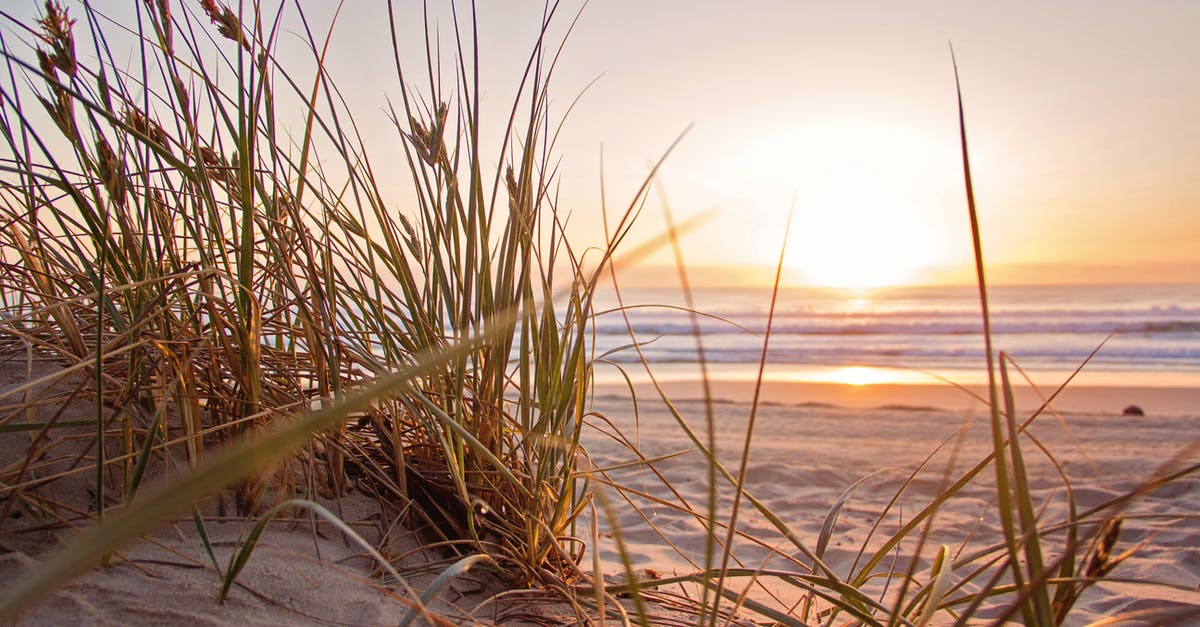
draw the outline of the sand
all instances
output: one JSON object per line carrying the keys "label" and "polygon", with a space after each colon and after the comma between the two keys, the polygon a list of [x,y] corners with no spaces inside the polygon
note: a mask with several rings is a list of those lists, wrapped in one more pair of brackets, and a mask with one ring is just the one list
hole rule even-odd
{"label": "sand", "polygon": [[[849,498],[833,529],[825,561],[840,575],[847,577],[863,543],[875,550],[886,536],[924,507],[944,485],[992,452],[989,419],[982,406],[960,411],[931,406],[948,397],[907,389],[900,399],[886,389],[826,390],[879,404],[866,407],[846,407],[820,403],[771,403],[760,408],[747,471],[747,488],[813,548],[828,511],[851,484],[870,476]],[[1119,402],[1108,412],[1045,414],[1030,430],[1067,470],[1081,511],[1132,490],[1157,471],[1200,461],[1195,445],[1200,439],[1200,421],[1193,415],[1152,413],[1139,417],[1122,416]],[[1126,509],[1117,552],[1144,541],[1148,544],[1112,573],[1115,578],[1173,583],[1176,588],[1132,583],[1100,583],[1085,593],[1066,623],[1080,626],[1121,612],[1179,607],[1200,622],[1200,528],[1194,516],[1200,509],[1200,478],[1193,475],[1143,497]],[[632,497],[616,516],[637,566],[669,574],[690,572],[703,563],[705,531],[701,523],[670,506]],[[995,511],[994,471],[990,467],[938,511],[923,557],[930,558],[943,543],[964,556],[1003,537]],[[597,404],[650,457],[691,449],[688,438],[669,414],[645,403],[635,423],[628,399],[611,395]],[[699,453],[691,452],[655,466],[695,511],[706,509],[707,467]],[[725,401],[713,405],[718,455],[734,473],[745,436],[749,404]],[[1062,482],[1053,466],[1027,442],[1025,454],[1037,499],[1047,499],[1043,521],[1064,515]],[[797,554],[774,525],[744,502],[738,529],[786,553]],[[743,539],[738,541],[734,553],[749,567],[796,567]],[[621,482],[666,499],[672,498],[652,472],[629,469],[613,473]],[[1108,400],[1130,396],[1151,407],[1167,406],[1178,392],[1149,389],[1103,391]],[[951,443],[927,463],[869,540],[870,529],[916,467],[946,439]],[[631,457],[624,447],[598,440],[591,448],[599,466],[621,464]],[[706,434],[705,404],[686,400],[676,405],[702,440]],[[719,384],[713,389],[735,399],[745,390]],[[776,585],[771,589],[786,601],[797,597],[792,589]],[[615,551],[602,551],[607,568],[620,568]],[[721,510],[727,519],[731,490],[721,495]],[[1046,540],[1051,549],[1062,545],[1061,533]],[[900,546],[909,555],[915,546],[915,537]],[[928,559],[923,559],[917,573],[928,573]],[[674,546],[667,544],[652,528],[660,529]]]}
{"label": "sand", "polygon": [[[363,625],[398,624],[418,605],[414,602],[455,558],[439,551],[425,549],[418,535],[396,523],[395,511],[382,509],[377,501],[351,486],[349,495],[336,499],[314,499],[344,521],[369,546],[378,548],[406,578],[403,584],[384,576],[378,563],[359,542],[318,518],[300,512],[268,525],[224,602],[217,603],[222,577],[256,521],[232,516],[235,508],[232,492],[199,504],[213,556],[209,555],[190,515],[167,522],[149,535],[122,546],[106,564],[96,566],[17,616],[16,625],[127,625],[131,624],[262,625]],[[563,611],[552,595],[533,590],[492,599],[503,588],[495,578],[476,568],[438,588],[414,624],[528,624],[528,617],[556,616]],[[61,422],[88,420],[95,409],[82,398],[69,398],[74,386],[67,380],[22,390],[27,382],[52,380],[58,368],[45,361],[0,360],[0,420],[26,422],[25,414],[12,411],[27,394],[40,400],[35,419],[44,420],[62,408]],[[0,591],[76,538],[75,530],[61,524],[45,524],[16,507],[0,524]],[[74,427],[58,431],[68,436],[36,462],[41,467],[20,472],[33,431],[0,431],[0,497],[6,497],[14,475],[26,482],[74,467],[77,456],[90,455],[91,427]],[[87,519],[93,511],[91,473],[69,474],[28,491],[40,498],[59,503],[65,519]]]}
{"label": "sand", "polygon": [[[815,389],[795,386],[774,391],[759,412],[748,465],[747,488],[809,546],[814,546],[828,511],[849,486],[869,476],[846,501],[830,537],[825,559],[839,576],[848,573],[861,546],[871,547],[922,508],[945,482],[985,456],[991,447],[987,416],[978,403],[956,392],[876,387]],[[216,604],[219,576],[189,520],[178,520],[125,547],[105,566],[97,566],[21,614],[15,622],[22,625],[95,624],[396,624],[412,607],[411,597],[392,581],[385,585],[362,549],[332,528],[299,521],[271,525],[224,604]],[[1070,477],[1081,509],[1131,490],[1182,452],[1194,464],[1200,456],[1189,444],[1200,440],[1200,412],[1185,412],[1196,392],[1145,389],[1095,390],[1084,396],[1096,403],[1039,419],[1032,432],[1059,460]],[[1119,612],[1180,607],[1200,621],[1200,527],[1193,516],[1200,510],[1200,479],[1193,475],[1140,499],[1128,507],[1116,551],[1147,543],[1112,574],[1126,582],[1103,582],[1086,591],[1067,623],[1080,626]],[[706,533],[702,524],[676,505],[682,500],[695,512],[706,508],[707,465],[694,450],[654,465],[675,491],[644,468],[625,468],[610,475],[661,503],[604,489],[639,576],[685,574],[702,564]],[[539,591],[491,602],[496,583],[481,573],[456,579],[435,594],[430,606],[452,624],[555,622],[568,620],[569,609],[544,603],[548,595]],[[963,555],[999,540],[992,471],[986,470],[938,512],[917,573],[928,572],[927,561],[943,543]],[[615,389],[601,389],[594,407],[650,458],[693,448],[665,407],[643,391],[636,416],[628,396]],[[329,504],[371,542],[390,529],[394,535],[386,549],[411,570],[423,563],[444,562],[444,556],[420,551],[415,539],[393,529],[369,498],[354,494]],[[0,528],[0,582],[13,581],[72,533],[22,530],[21,520],[5,520]],[[766,517],[743,504],[738,528],[774,550],[739,539],[733,553],[747,567],[797,568],[778,555],[796,553]],[[749,411],[745,386],[719,384],[714,416],[718,456],[735,472]],[[1063,515],[1061,482],[1051,464],[1030,446],[1027,451],[1035,491],[1046,500],[1044,521]],[[221,568],[250,526],[245,520],[207,525]],[[607,467],[631,461],[632,453],[598,431],[586,435],[593,465]],[[946,438],[952,441],[909,486],[869,540],[870,530],[911,472]],[[622,572],[608,520],[600,524],[599,558],[610,576]],[[0,433],[0,468],[8,466],[27,441],[28,433]],[[706,430],[704,403],[682,400],[676,405],[702,438]],[[21,383],[24,373],[10,368],[0,374],[0,390]],[[797,598],[794,588],[771,583],[766,586],[785,604]],[[1145,417],[1121,417],[1120,408],[1135,401],[1146,409]],[[422,591],[438,570],[413,575],[410,585]],[[727,518],[731,492],[722,495],[720,517]],[[661,609],[661,624],[684,620]],[[768,591],[754,589],[751,597],[770,603]],[[1169,582],[1174,587],[1129,583],[1135,580]],[[915,539],[900,545],[906,556],[915,548]],[[682,593],[672,585],[659,591],[665,595]]]}

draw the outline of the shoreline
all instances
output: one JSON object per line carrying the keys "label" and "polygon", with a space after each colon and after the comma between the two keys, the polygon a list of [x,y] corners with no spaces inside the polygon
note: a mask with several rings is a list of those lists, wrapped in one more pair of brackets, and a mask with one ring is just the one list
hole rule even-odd
{"label": "shoreline", "polygon": [[[884,383],[860,385],[824,382],[800,382],[767,380],[762,383],[760,402],[765,405],[808,406],[827,406],[858,409],[937,410],[956,412],[980,412],[987,404],[969,394],[967,390],[986,400],[988,393],[986,385],[964,385],[962,389],[946,383]],[[1200,388],[1080,384],[1072,383],[1064,388],[1053,401],[1050,408],[1061,413],[1081,413],[1120,416],[1127,406],[1136,405],[1149,416],[1200,416]],[[722,403],[748,403],[754,398],[755,382],[729,379],[710,379],[709,386],[713,400]],[[1014,386],[1014,396],[1018,413],[1029,413],[1043,404],[1043,398],[1053,394],[1053,387]],[[673,400],[700,400],[704,398],[704,389],[699,380],[667,380],[659,383]],[[609,399],[628,397],[629,388],[624,384],[601,382],[593,386],[596,399]],[[639,399],[658,400],[658,395],[651,383],[635,381],[633,387]]]}

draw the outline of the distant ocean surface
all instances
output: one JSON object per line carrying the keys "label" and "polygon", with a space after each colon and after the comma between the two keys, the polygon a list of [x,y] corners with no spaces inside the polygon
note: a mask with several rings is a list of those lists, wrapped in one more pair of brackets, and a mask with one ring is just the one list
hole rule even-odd
{"label": "distant ocean surface", "polygon": [[[963,384],[980,383],[986,376],[978,294],[974,287],[909,287],[860,292],[793,288],[781,289],[767,355],[769,379],[865,383],[930,381],[929,372]],[[1048,378],[1066,376],[1103,344],[1084,370],[1094,383],[1164,387],[1200,387],[1200,285],[1071,286],[996,286],[989,290],[995,350],[1007,352],[1028,373]],[[694,323],[700,330],[704,356],[713,376],[746,379],[757,373],[769,308],[770,288],[697,289],[694,293],[696,309],[707,315],[696,318],[678,309],[685,301],[677,289],[630,289],[622,291],[628,323],[619,311],[596,318],[596,351],[643,380],[629,329],[657,376],[676,379],[698,377],[700,353],[693,333]],[[597,367],[598,379],[611,382],[622,377],[615,367]],[[605,294],[597,310],[618,306],[614,297]]]}

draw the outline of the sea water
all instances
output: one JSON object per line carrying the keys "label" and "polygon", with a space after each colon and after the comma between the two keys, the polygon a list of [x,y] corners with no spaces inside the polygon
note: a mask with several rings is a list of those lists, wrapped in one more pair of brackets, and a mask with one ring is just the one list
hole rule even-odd
{"label": "sea water", "polygon": [[[682,308],[688,303],[679,288],[621,290],[622,310],[614,293],[603,294],[597,309],[612,310],[595,318],[596,354],[637,376],[643,359],[660,378],[691,378],[699,375],[702,356],[711,377],[740,379],[756,377],[765,342],[768,379],[860,383],[929,381],[932,375],[965,384],[979,383],[986,375],[985,347],[979,293],[973,286],[892,288],[867,291],[781,288],[766,343],[770,305],[770,288],[703,288],[692,293],[696,316]],[[1065,377],[1082,365],[1094,383],[1142,386],[1200,387],[1200,285],[1060,285],[1056,286],[996,286],[989,290],[993,351],[1006,353],[1021,369],[1033,375]],[[613,382],[622,376],[614,367],[597,367],[598,379]]]}

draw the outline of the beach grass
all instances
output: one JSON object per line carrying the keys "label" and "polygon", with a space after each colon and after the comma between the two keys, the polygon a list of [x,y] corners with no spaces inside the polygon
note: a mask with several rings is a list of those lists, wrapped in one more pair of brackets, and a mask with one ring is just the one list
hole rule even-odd
{"label": "beach grass", "polygon": [[[349,113],[336,107],[336,90],[321,68],[322,41],[308,39],[318,73],[304,79],[290,76],[274,56],[281,16],[203,2],[198,9],[143,5],[135,36],[141,62],[134,72],[114,64],[103,14],[84,6],[82,24],[53,2],[26,41],[6,43],[5,139],[14,157],[7,165],[5,263],[19,269],[6,284],[6,338],[81,374],[80,391],[96,398],[93,444],[67,472],[94,476],[90,519],[122,509],[111,530],[130,523],[143,528],[195,499],[234,483],[237,514],[251,516],[293,496],[341,494],[352,465],[378,495],[414,525],[424,524],[457,552],[486,554],[513,585],[574,581],[582,545],[568,535],[588,499],[574,470],[589,375],[585,341],[596,281],[632,225],[632,208],[618,219],[609,247],[586,259],[565,241],[552,194],[553,171],[547,162],[557,129],[545,96],[556,50],[536,40],[498,150],[503,168],[487,171],[476,71],[463,66],[443,95],[441,77],[428,75],[428,91],[418,97],[397,56],[396,72],[403,96],[390,113],[408,160],[396,174],[410,179],[418,205],[401,214],[384,197]],[[21,485],[61,424],[20,424],[41,431],[11,485]],[[455,15],[456,58],[465,64],[477,45],[473,15]],[[171,506],[142,502],[143,480],[155,472],[183,476],[158,493]],[[76,33],[92,32],[98,66],[78,62]],[[301,135],[287,135],[281,121],[284,102],[304,113]],[[105,554],[115,541],[96,540],[92,550],[75,552],[80,564]],[[27,102],[41,103],[52,125],[30,112]],[[19,507],[20,489],[6,494],[6,508]],[[437,51],[430,46],[424,69],[434,72]],[[9,50],[26,44],[38,61]],[[213,451],[240,442],[227,457]]]}
{"label": "beach grass", "polygon": [[[549,40],[549,25],[581,18],[548,2],[502,128],[488,128],[480,92],[479,29],[472,4],[451,3],[450,53],[426,14],[425,55],[415,72],[401,56],[392,1],[394,67],[401,98],[388,107],[403,163],[374,164],[324,62],[334,22],[315,35],[301,5],[231,7],[205,0],[195,5],[137,2],[138,23],[118,26],[87,4],[75,15],[49,1],[38,24],[22,24],[7,15],[0,125],[6,155],[0,166],[1,341],[11,359],[47,360],[54,368],[5,393],[0,433],[29,435],[26,454],[0,476],[4,526],[16,510],[39,525],[71,531],[67,546],[4,591],[0,615],[10,616],[172,516],[189,515],[202,539],[211,506],[258,523],[227,565],[214,564],[223,598],[252,552],[263,525],[282,512],[332,517],[316,500],[367,490],[390,518],[420,530],[449,565],[426,591],[413,590],[379,550],[369,550],[413,603],[413,620],[446,581],[472,567],[485,568],[509,587],[555,590],[583,620],[656,623],[660,608],[671,607],[684,623],[716,625],[751,619],[790,624],[965,625],[987,607],[989,620],[1061,624],[1081,595],[1131,554],[1119,546],[1122,511],[1131,501],[1197,469],[1175,459],[1133,492],[1085,509],[1077,503],[1063,471],[1062,519],[1049,517],[1027,473],[1029,448],[1059,464],[1025,429],[1051,404],[1023,414],[1012,401],[1011,358],[992,351],[987,291],[960,91],[958,96],[961,149],[988,360],[992,453],[956,475],[948,462],[936,494],[893,530],[873,529],[847,572],[825,562],[840,513],[864,480],[847,488],[813,534],[755,496],[747,481],[759,401],[756,394],[734,466],[719,452],[712,394],[698,423],[660,388],[658,397],[705,464],[705,503],[689,502],[655,467],[676,456],[645,456],[628,435],[613,431],[634,466],[662,482],[653,493],[589,458],[584,433],[616,424],[591,408],[592,328],[595,295],[617,266],[646,253],[627,246],[657,169],[613,218],[602,250],[576,250],[556,201],[555,142],[565,112],[552,111],[548,94],[563,42]],[[703,554],[690,573],[639,573],[613,509],[649,501],[679,510],[705,528]],[[991,471],[1003,538],[971,554],[928,545],[939,512],[967,485]],[[583,559],[602,539],[588,519],[606,521],[627,577],[610,583]],[[283,21],[300,26],[313,75],[291,73],[278,52]],[[95,415],[78,422],[39,409],[79,397],[91,400]],[[83,480],[88,503],[56,501],[47,485]],[[738,522],[749,510],[769,521],[774,537],[753,537]],[[691,222],[649,242],[675,247],[685,293],[688,279],[677,233]],[[408,185],[403,210],[383,192],[398,178]],[[753,564],[738,556],[738,544],[760,546],[769,557]],[[118,63],[117,37],[133,41],[132,68]],[[933,454],[905,480],[893,504],[932,462]],[[669,546],[672,533],[643,520]]]}

